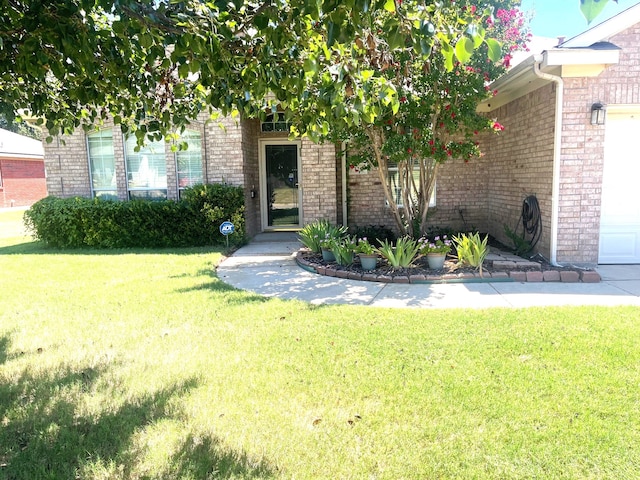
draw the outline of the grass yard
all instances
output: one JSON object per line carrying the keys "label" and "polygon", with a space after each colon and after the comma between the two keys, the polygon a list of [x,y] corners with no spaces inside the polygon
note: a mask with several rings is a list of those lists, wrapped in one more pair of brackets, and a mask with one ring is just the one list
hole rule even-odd
{"label": "grass yard", "polygon": [[345,306],[313,306],[299,302],[270,300],[229,288],[217,279],[214,268],[222,256],[211,248],[162,251],[50,251],[18,237],[0,239],[0,479],[281,479],[636,479],[640,470],[640,312],[638,308],[560,308],[470,311],[395,310]]}

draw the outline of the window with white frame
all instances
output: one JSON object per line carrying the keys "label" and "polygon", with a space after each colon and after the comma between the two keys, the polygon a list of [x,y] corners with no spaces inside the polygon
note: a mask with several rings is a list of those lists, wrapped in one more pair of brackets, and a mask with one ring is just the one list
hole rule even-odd
{"label": "window with white frame", "polygon": [[167,198],[167,181],[165,147],[164,141],[148,142],[136,152],[137,141],[135,136],[131,136],[126,139],[125,145],[127,176],[127,180],[129,199],[138,199],[159,200]]}
{"label": "window with white frame", "polygon": [[202,151],[202,140],[200,132],[192,130],[186,130],[181,136],[180,141],[186,142],[189,147],[185,150],[181,150],[176,153],[177,176],[179,195],[181,195],[184,189],[204,182],[203,172]]}
{"label": "window with white frame", "polygon": [[[397,206],[399,207],[403,207],[401,184],[401,180],[398,168],[396,165],[389,165],[388,170],[389,178],[389,182],[391,189],[391,193]],[[419,165],[415,165],[413,171],[414,182],[419,185],[420,175]],[[429,207],[436,207],[436,186],[435,184],[429,202]]]}
{"label": "window with white frame", "polygon": [[117,192],[115,162],[113,143],[113,129],[104,129],[87,135],[87,144],[91,182],[92,196],[104,199],[114,200],[118,199]]}
{"label": "window with white frame", "polygon": [[267,115],[265,121],[261,123],[261,132],[289,132],[291,125],[290,123],[286,121],[286,117],[284,112],[278,112]]}

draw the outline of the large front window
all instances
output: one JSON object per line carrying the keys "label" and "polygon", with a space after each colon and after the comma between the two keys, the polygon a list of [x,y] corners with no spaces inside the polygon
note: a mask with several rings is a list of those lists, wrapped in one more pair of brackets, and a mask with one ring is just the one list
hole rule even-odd
{"label": "large front window", "polygon": [[164,141],[148,142],[138,151],[135,150],[137,145],[136,138],[132,136],[126,139],[126,154],[127,176],[129,199],[143,199],[158,200],[167,198],[167,179],[166,168],[165,145]]}
{"label": "large front window", "polygon": [[186,188],[203,183],[202,143],[200,133],[192,130],[186,130],[182,135],[180,140],[187,143],[189,149],[185,150],[181,150],[176,154],[177,172],[179,195]]}
{"label": "large front window", "polygon": [[114,152],[113,145],[113,129],[104,129],[87,135],[88,151],[91,181],[92,195],[104,199],[117,199],[117,193]]}
{"label": "large front window", "polygon": [[[402,188],[403,182],[398,167],[395,165],[390,165],[388,169],[389,179],[392,194],[395,202],[398,207],[403,208]],[[418,165],[415,165],[413,169],[413,181],[415,185],[419,185],[420,181],[420,170]],[[436,188],[435,184],[429,201],[429,207],[436,207]],[[417,198],[413,197],[412,201],[417,204]],[[406,181],[411,181],[411,179],[403,179]]]}

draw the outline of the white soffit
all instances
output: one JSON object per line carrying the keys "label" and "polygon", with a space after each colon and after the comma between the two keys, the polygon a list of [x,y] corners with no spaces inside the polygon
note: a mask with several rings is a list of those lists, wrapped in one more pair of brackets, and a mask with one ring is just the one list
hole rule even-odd
{"label": "white soffit", "polygon": [[495,96],[482,102],[477,108],[477,112],[490,112],[551,82],[538,77],[532,69],[537,57],[541,59],[540,68],[542,72],[563,77],[596,77],[606,68],[619,62],[619,48],[612,45],[610,48],[551,49],[544,52],[539,56],[531,56],[491,84],[490,89],[499,92]]}

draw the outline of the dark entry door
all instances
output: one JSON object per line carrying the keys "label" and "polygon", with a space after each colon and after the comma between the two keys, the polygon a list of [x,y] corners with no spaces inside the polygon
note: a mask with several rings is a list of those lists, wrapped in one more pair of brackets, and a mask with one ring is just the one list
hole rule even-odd
{"label": "dark entry door", "polygon": [[271,228],[291,228],[300,226],[300,205],[298,145],[291,144],[265,144],[265,151],[266,193],[267,217],[267,226]]}

